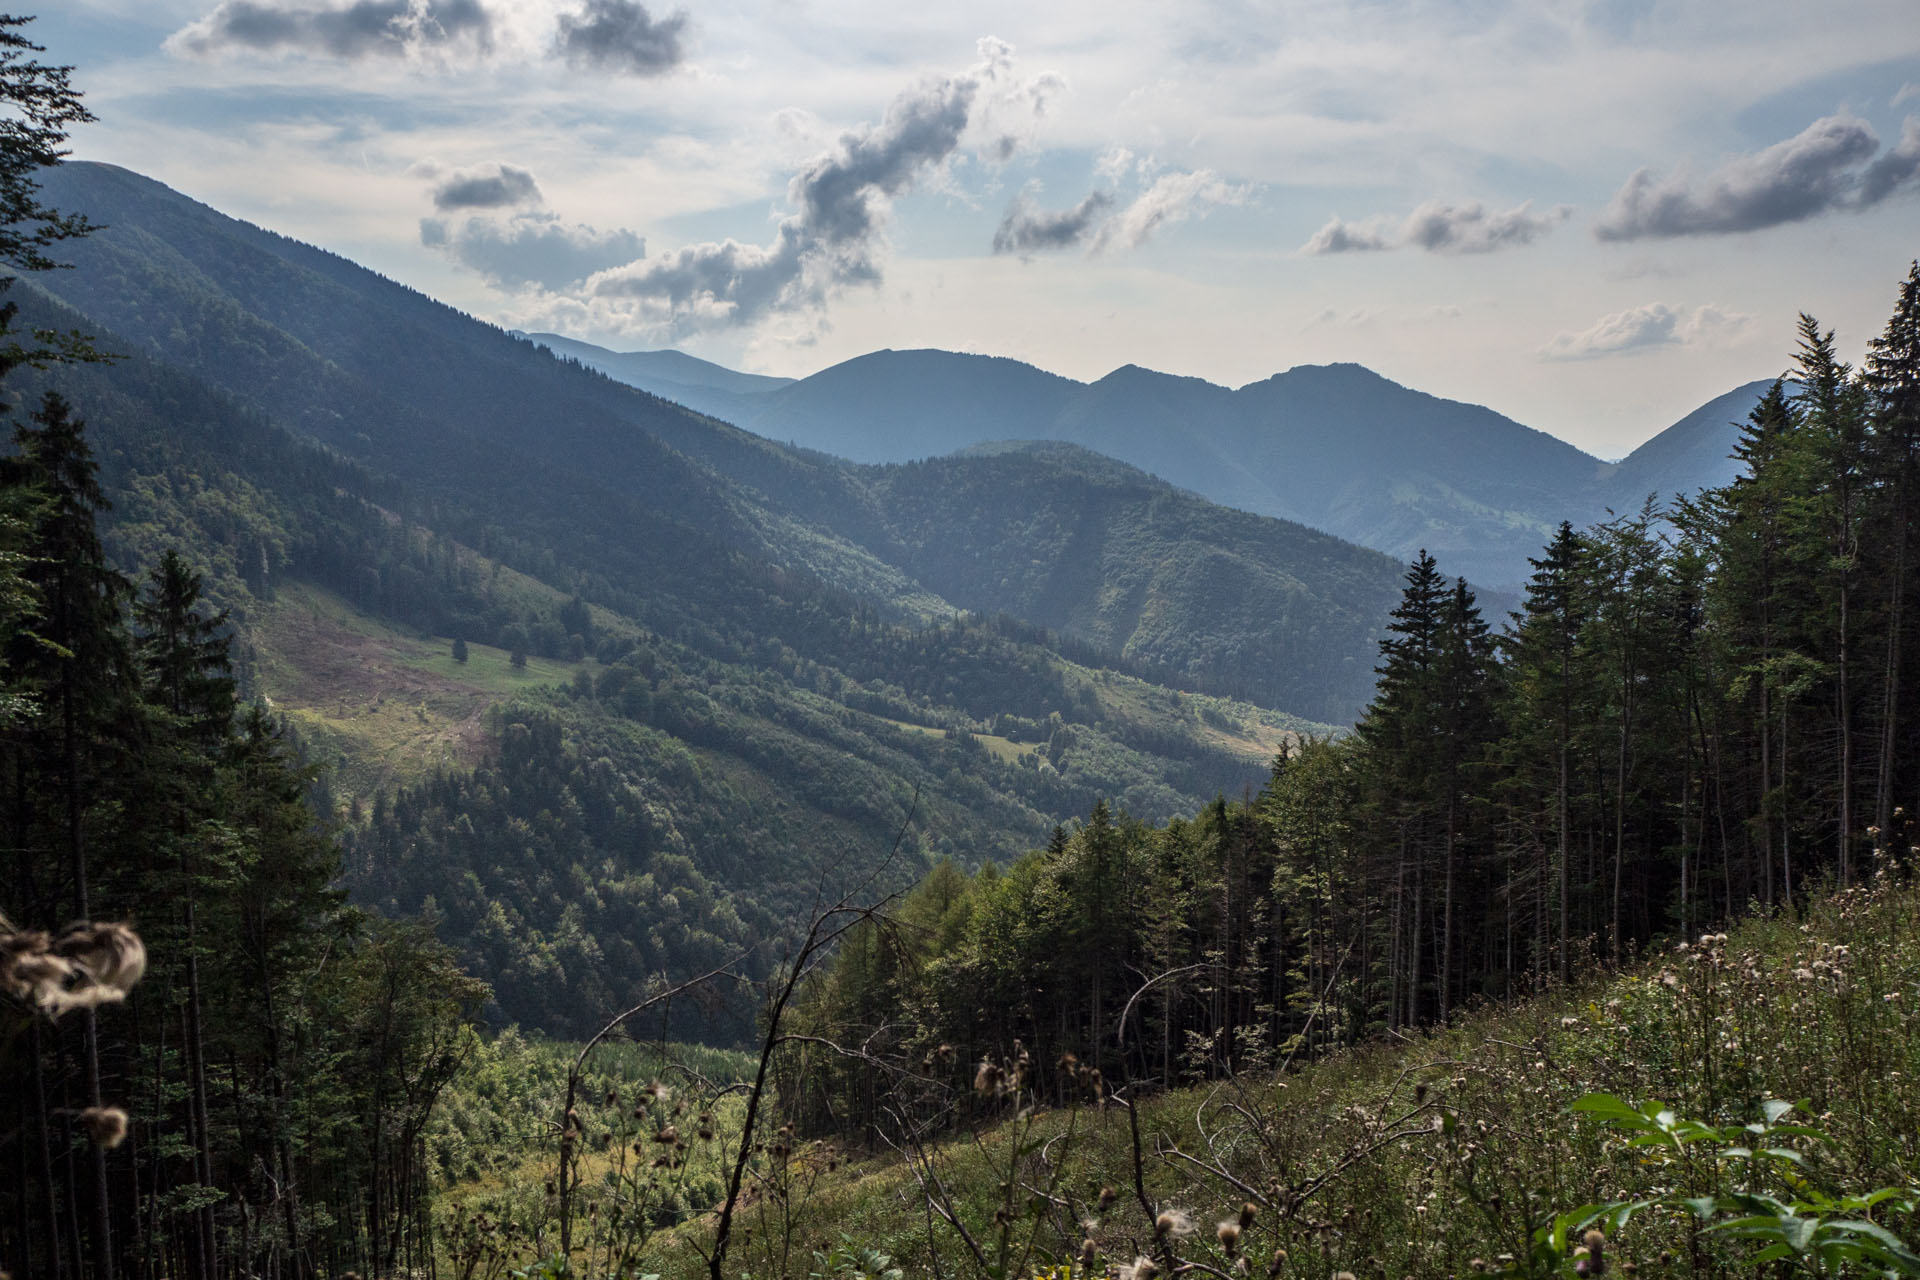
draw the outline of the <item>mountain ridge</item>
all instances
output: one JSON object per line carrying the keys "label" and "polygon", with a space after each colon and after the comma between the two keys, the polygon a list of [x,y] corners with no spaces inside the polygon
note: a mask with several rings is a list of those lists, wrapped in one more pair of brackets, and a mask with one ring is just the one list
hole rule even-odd
{"label": "mountain ridge", "polygon": [[1223,505],[1300,522],[1407,560],[1420,549],[1434,552],[1448,569],[1485,585],[1512,588],[1524,580],[1527,563],[1563,518],[1582,525],[1642,500],[1648,492],[1691,492],[1731,477],[1727,456],[1741,420],[1767,383],[1742,384],[1661,431],[1616,463],[1487,408],[1410,388],[1354,361],[1297,365],[1235,388],[1129,363],[1087,383],[1008,358],[927,348],[887,349],[854,357],[769,391],[750,394],[652,384],[649,389],[768,437],[862,462],[905,462],[1011,439],[1063,440],[1121,459]]}

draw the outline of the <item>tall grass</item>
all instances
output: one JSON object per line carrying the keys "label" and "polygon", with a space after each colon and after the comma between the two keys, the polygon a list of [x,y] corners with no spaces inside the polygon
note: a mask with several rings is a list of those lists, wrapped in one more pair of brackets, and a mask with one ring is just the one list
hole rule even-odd
{"label": "tall grass", "polygon": [[[1795,1101],[1822,1138],[1797,1140],[1805,1188],[1911,1187],[1920,1180],[1920,1026],[1920,893],[1882,877],[1872,885],[1651,954],[1621,974],[1464,1017],[1451,1028],[1360,1048],[1285,1072],[1140,1099],[1130,1119],[1123,1088],[1111,1100],[1043,1111],[1019,1094],[975,1103],[985,1114],[975,1129],[903,1157],[884,1150],[817,1176],[804,1198],[780,1207],[779,1230],[828,1261],[846,1240],[915,1274],[990,1275],[1010,1256],[1024,1274],[1059,1265],[1142,1280],[1185,1266],[1191,1275],[1443,1277],[1526,1267],[1540,1227],[1575,1207],[1724,1190],[1745,1175],[1732,1163],[1696,1147],[1674,1156],[1629,1145],[1629,1134],[1572,1104],[1596,1091],[1638,1103],[1655,1099],[1705,1124],[1736,1126],[1763,1116],[1768,1099]],[[1564,1250],[1565,1273],[1717,1276],[1773,1274],[1750,1263],[1755,1245],[1672,1212],[1651,1209],[1631,1218],[1600,1255],[1577,1260]],[[698,1218],[652,1241],[642,1263],[669,1278],[702,1274]],[[1897,1198],[1874,1209],[1882,1226],[1913,1240],[1912,1212]],[[738,1274],[781,1275],[775,1259],[747,1250]],[[1022,1247],[980,1261],[970,1244],[1009,1236]]]}

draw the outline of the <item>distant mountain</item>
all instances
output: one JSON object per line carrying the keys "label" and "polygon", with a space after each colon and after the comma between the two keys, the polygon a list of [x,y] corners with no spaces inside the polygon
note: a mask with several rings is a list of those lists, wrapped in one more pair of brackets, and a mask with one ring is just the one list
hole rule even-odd
{"label": "distant mountain", "polygon": [[1725,454],[1764,383],[1749,384],[1707,404],[1614,465],[1480,406],[1445,400],[1398,385],[1358,365],[1301,366],[1237,390],[1128,365],[1088,385],[1008,359],[929,350],[871,352],[785,386],[752,388],[671,388],[653,371],[625,372],[600,357],[608,373],[768,437],[864,462],[908,462],[1002,440],[1064,441],[1119,459],[1223,505],[1303,523],[1405,560],[1424,547],[1449,570],[1488,586],[1514,588],[1525,578],[1527,562],[1564,518],[1580,526],[1660,493],[1688,492],[1725,481],[1733,472]]}
{"label": "distant mountain", "polygon": [[[944,597],[969,608],[1010,613],[1193,678],[1207,672],[1217,689],[1260,700],[1283,694],[1310,713],[1341,719],[1340,706],[1308,700],[1311,691],[1343,689],[1372,675],[1367,652],[1400,593],[1399,565],[1388,557],[1294,523],[1261,517],[1208,502],[1146,473],[1072,445],[1049,443],[874,469],[868,480],[884,519],[888,539],[868,547]],[[1202,630],[1183,622],[1196,616],[1213,620]]]}
{"label": "distant mountain", "polygon": [[777,390],[795,380],[744,373],[671,349],[631,352],[617,352],[550,333],[515,333],[562,356],[572,358],[615,379],[670,398],[655,387],[710,390],[748,394]]}
{"label": "distant mountain", "polygon": [[1608,507],[1620,512],[1635,509],[1652,493],[1662,496],[1725,485],[1737,476],[1739,468],[1730,453],[1751,410],[1771,385],[1771,380],[1758,380],[1715,398],[1641,445],[1607,472],[1601,486]]}

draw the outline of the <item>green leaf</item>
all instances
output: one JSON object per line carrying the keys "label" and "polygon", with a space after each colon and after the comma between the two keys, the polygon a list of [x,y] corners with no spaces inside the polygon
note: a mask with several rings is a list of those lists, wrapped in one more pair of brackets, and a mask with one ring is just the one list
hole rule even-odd
{"label": "green leaf", "polygon": [[1571,1104],[1570,1111],[1596,1115],[1610,1123],[1632,1128],[1649,1128],[1649,1117],[1611,1094],[1595,1092],[1583,1096]]}

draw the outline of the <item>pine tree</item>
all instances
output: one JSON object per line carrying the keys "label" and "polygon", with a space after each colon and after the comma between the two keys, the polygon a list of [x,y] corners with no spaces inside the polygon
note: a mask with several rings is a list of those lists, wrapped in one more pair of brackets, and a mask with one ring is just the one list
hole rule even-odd
{"label": "pine tree", "polygon": [[1390,1028],[1421,1021],[1422,959],[1426,874],[1435,844],[1433,782],[1435,771],[1437,693],[1435,676],[1441,650],[1446,585],[1434,559],[1423,550],[1409,569],[1401,601],[1392,612],[1388,637],[1381,642],[1382,660],[1375,697],[1356,729],[1364,748],[1369,812],[1380,831],[1375,844],[1390,860],[1390,903],[1386,952],[1388,958],[1387,1021]]}
{"label": "pine tree", "polygon": [[[70,919],[91,920],[97,907],[89,816],[112,801],[115,772],[107,765],[130,716],[131,669],[122,616],[128,588],[124,578],[109,567],[95,527],[96,515],[107,507],[82,425],[63,398],[49,392],[30,421],[15,432],[20,455],[8,463],[7,487],[26,487],[41,495],[29,544],[26,576],[41,604],[37,638],[18,637],[8,665],[40,692],[42,700],[14,766],[14,840],[20,871],[17,889],[34,915],[58,912]],[[90,1143],[93,1268],[102,1277],[116,1272],[105,1149]],[[63,903],[39,884],[32,856],[37,814],[58,815],[48,835],[65,856],[67,889]],[[104,1106],[98,1019],[92,1008],[82,1011],[82,1060],[87,1105]]]}
{"label": "pine tree", "polygon": [[[1509,661],[1506,760],[1510,794],[1551,795],[1546,815],[1538,814],[1531,799],[1520,799],[1521,813],[1508,842],[1518,841],[1530,857],[1534,923],[1530,962],[1537,979],[1550,969],[1563,983],[1571,978],[1570,924],[1574,766],[1577,710],[1585,706],[1584,665],[1577,662],[1585,612],[1586,545],[1568,522],[1563,522],[1542,558],[1529,560],[1534,570],[1517,624],[1504,642]],[[1550,785],[1536,780],[1545,761],[1551,761]]]}
{"label": "pine tree", "polygon": [[1898,776],[1897,760],[1915,758],[1915,699],[1907,687],[1915,636],[1905,617],[1912,608],[1910,579],[1919,550],[1914,543],[1920,532],[1920,261],[1915,261],[1902,284],[1895,310],[1882,335],[1872,340],[1861,381],[1867,395],[1872,421],[1872,464],[1878,498],[1872,523],[1885,533],[1872,541],[1880,549],[1884,640],[1878,720],[1879,743],[1873,807],[1874,826],[1880,833],[1890,833],[1897,793],[1915,780]]}
{"label": "pine tree", "polygon": [[1451,1013],[1464,957],[1455,900],[1463,892],[1470,850],[1474,849],[1481,808],[1474,796],[1485,792],[1486,755],[1498,735],[1495,701],[1494,645],[1491,633],[1464,578],[1458,578],[1446,603],[1435,670],[1438,699],[1436,730],[1439,738],[1438,791],[1443,829],[1441,907],[1438,965],[1438,1018],[1444,1022]]}
{"label": "pine tree", "polygon": [[1825,665],[1831,746],[1827,766],[1830,783],[1833,843],[1838,881],[1843,887],[1852,883],[1856,834],[1857,702],[1860,695],[1860,632],[1859,599],[1862,525],[1866,514],[1868,428],[1864,397],[1849,365],[1837,358],[1833,331],[1822,332],[1812,316],[1801,315],[1800,346],[1796,358],[1804,388],[1799,405],[1800,435],[1808,459],[1810,486],[1796,504],[1805,545],[1819,557],[1819,569],[1813,579],[1819,612],[1812,621],[1817,659]]}
{"label": "pine tree", "polygon": [[[207,1189],[215,1186],[212,1125],[208,1080],[206,999],[201,961],[207,949],[199,918],[202,894],[224,881],[226,868],[211,856],[227,845],[214,802],[214,778],[232,729],[234,697],[226,616],[201,611],[201,580],[172,549],[151,572],[147,591],[136,603],[137,649],[148,707],[143,809],[172,857],[159,860],[171,865],[176,876],[171,900],[181,913],[174,957],[184,963],[185,997],[180,1036],[188,1059],[189,1141],[194,1153],[194,1183]],[[215,1273],[217,1249],[211,1204],[201,1203],[194,1212],[193,1266],[202,1276]]]}
{"label": "pine tree", "polygon": [[[67,155],[63,147],[69,128],[94,119],[70,81],[72,67],[47,64],[32,56],[46,51],[20,33],[32,17],[0,14],[0,103],[6,108],[7,126],[0,134],[0,266],[29,271],[48,271],[63,266],[48,253],[61,241],[86,235],[95,228],[82,216],[63,212],[42,203],[37,175]],[[11,301],[0,304],[0,377],[20,366],[99,359],[85,335],[38,329],[23,340],[12,329],[19,305]],[[0,296],[10,288],[14,277],[0,278]]]}

